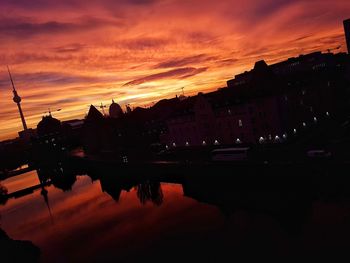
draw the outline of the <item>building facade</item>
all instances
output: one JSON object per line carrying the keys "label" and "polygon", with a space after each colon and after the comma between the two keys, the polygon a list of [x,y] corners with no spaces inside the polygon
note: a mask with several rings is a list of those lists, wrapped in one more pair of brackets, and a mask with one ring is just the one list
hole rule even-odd
{"label": "building facade", "polygon": [[241,144],[276,143],[285,141],[322,120],[340,111],[341,100],[344,96],[343,90],[346,85],[343,81],[349,62],[347,55],[316,52],[269,66],[263,61],[257,62],[252,70],[236,76],[227,82],[228,87],[211,93],[205,94],[200,93],[196,96],[177,102],[181,105],[174,109],[174,114],[166,120],[168,131],[160,137],[161,142],[170,147],[177,147],[222,144],[226,145]]}
{"label": "building facade", "polygon": [[347,46],[348,54],[350,54],[350,19],[348,19],[344,21],[344,27],[346,40]]}

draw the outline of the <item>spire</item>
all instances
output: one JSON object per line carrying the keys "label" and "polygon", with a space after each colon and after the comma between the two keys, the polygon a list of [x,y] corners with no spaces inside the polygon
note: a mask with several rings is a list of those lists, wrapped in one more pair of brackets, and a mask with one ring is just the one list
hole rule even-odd
{"label": "spire", "polygon": [[52,224],[53,222],[53,218],[51,210],[49,201],[48,196],[48,192],[42,184],[41,185],[42,189],[41,194],[43,197],[45,202],[48,209],[49,214],[51,221]]}
{"label": "spire", "polygon": [[99,107],[101,108],[103,115],[104,117],[106,115],[104,109],[106,106],[107,105],[104,105],[101,101],[101,103]]}

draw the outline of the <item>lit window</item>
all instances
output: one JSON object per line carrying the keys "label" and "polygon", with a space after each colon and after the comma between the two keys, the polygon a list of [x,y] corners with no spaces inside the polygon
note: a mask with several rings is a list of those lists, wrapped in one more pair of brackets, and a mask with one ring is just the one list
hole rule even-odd
{"label": "lit window", "polygon": [[214,143],[214,145],[219,145],[219,144],[218,140],[215,140]]}
{"label": "lit window", "polygon": [[203,140],[202,145],[205,146],[206,145],[206,141]]}
{"label": "lit window", "polygon": [[293,129],[293,133],[296,134],[297,132],[297,130],[295,129]]}
{"label": "lit window", "polygon": [[185,144],[185,146],[189,146],[189,142],[187,141]]}
{"label": "lit window", "polygon": [[316,124],[317,122],[318,121],[316,117],[313,118],[313,119]]}
{"label": "lit window", "polygon": [[261,144],[265,142],[265,141],[264,137],[260,137],[259,139],[259,143],[261,143]]}
{"label": "lit window", "polygon": [[123,163],[128,163],[128,159],[127,156],[123,156],[122,159]]}
{"label": "lit window", "polygon": [[287,139],[287,137],[288,137],[286,133],[285,133],[282,135],[283,139]]}
{"label": "lit window", "polygon": [[306,123],[304,122],[301,124],[305,127],[306,127]]}
{"label": "lit window", "polygon": [[330,114],[327,110],[326,115],[326,116],[330,116]]}
{"label": "lit window", "polygon": [[176,143],[174,141],[172,145],[174,147],[176,147]]}
{"label": "lit window", "polygon": [[240,139],[238,137],[236,140],[236,144],[241,144],[242,143]]}
{"label": "lit window", "polygon": [[241,118],[238,122],[239,127],[242,127],[243,125]]}

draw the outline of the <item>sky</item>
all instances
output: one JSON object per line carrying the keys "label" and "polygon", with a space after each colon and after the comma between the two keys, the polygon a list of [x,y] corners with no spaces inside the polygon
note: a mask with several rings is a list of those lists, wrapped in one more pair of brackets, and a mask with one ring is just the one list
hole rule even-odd
{"label": "sky", "polygon": [[22,98],[22,107],[29,127],[35,128],[37,124],[50,108],[54,117],[64,120],[84,117],[90,105],[110,104],[113,99],[123,107],[128,103],[133,107],[151,105],[160,99],[174,97],[182,93],[182,86],[186,95],[193,95],[201,91],[205,92],[226,86],[226,81],[235,75],[253,67],[255,61],[263,59],[269,64],[291,57],[316,51],[326,51],[341,45],[340,51],[346,51],[342,21],[350,16],[350,0],[225,0],[221,1],[203,0],[36,0],[0,0],[0,85],[0,140],[16,137],[18,132],[22,129],[17,107],[12,100],[12,93],[6,65],[10,67],[18,93]]}

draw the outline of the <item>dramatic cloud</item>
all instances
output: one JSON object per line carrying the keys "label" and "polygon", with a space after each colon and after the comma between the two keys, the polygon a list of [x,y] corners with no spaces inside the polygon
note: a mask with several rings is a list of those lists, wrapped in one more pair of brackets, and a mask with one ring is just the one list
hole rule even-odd
{"label": "dramatic cloud", "polygon": [[177,69],[176,69],[151,75],[131,81],[125,84],[124,86],[137,85],[147,82],[170,78],[177,78],[182,79],[190,77],[201,73],[207,70],[207,68],[179,68]]}
{"label": "dramatic cloud", "polygon": [[238,4],[236,0],[215,1],[209,0],[193,0],[189,1],[173,0],[93,0],[89,1],[77,0],[1,0],[0,27],[0,57],[3,67],[0,71],[0,98],[2,106],[0,110],[0,140],[15,136],[21,127],[16,106],[12,101],[12,92],[5,65],[10,65],[20,95],[24,112],[30,127],[35,127],[48,107],[63,109],[54,115],[59,119],[83,118],[90,104],[110,103],[112,97],[123,105],[128,102],[133,106],[144,106],[163,98],[174,97],[184,87],[187,95],[195,94],[199,91],[208,91],[225,86],[226,81],[242,71],[249,70],[257,60],[263,59],[270,63],[280,61],[289,57],[316,51],[326,51],[341,46],[336,52],[344,52],[346,48],[342,25],[342,20],[350,17],[350,1],[343,0],[246,0]]}
{"label": "dramatic cloud", "polygon": [[52,35],[56,34],[69,33],[75,33],[80,31],[89,30],[109,25],[121,25],[110,21],[109,21],[92,17],[83,17],[78,19],[79,22],[74,23],[68,22],[51,21],[43,22],[33,22],[32,19],[28,20],[21,18],[16,19],[12,18],[4,18],[0,19],[0,35],[4,38],[10,36],[19,39],[27,38],[36,35],[45,35],[47,34]]}
{"label": "dramatic cloud", "polygon": [[177,58],[170,60],[165,61],[158,64],[155,68],[167,68],[180,67],[190,65],[192,65],[196,63],[199,63],[212,60],[216,58],[208,56],[207,56],[204,54],[200,54],[198,55],[182,58]]}

